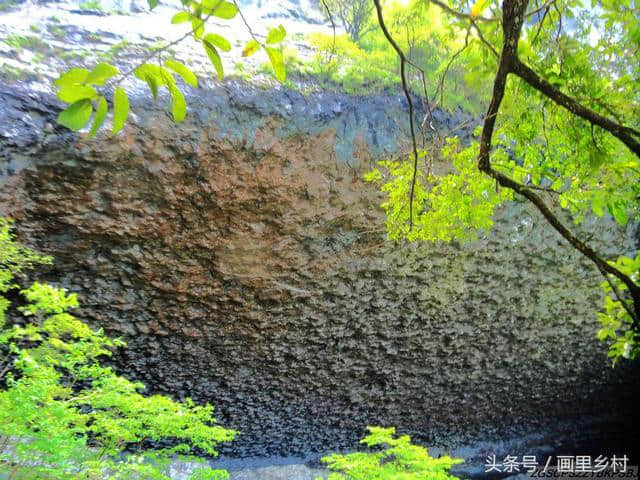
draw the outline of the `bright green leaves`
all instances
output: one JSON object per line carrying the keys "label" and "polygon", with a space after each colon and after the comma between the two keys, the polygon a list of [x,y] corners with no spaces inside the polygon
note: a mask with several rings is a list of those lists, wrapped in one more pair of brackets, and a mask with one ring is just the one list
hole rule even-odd
{"label": "bright green leaves", "polygon": [[198,17],[196,17],[191,20],[193,34],[196,39],[201,39],[204,33],[205,29],[205,22],[201,19]]}
{"label": "bright green leaves", "polygon": [[[198,405],[190,400],[178,402],[161,395],[145,396],[140,393],[145,387],[117,375],[112,369],[101,364],[102,359],[124,343],[107,337],[100,331],[95,331],[69,312],[78,305],[77,295],[47,284],[35,283],[20,292],[27,302],[10,313],[17,321],[7,327],[3,318],[12,303],[2,294],[15,286],[14,276],[37,263],[50,263],[50,259],[42,257],[16,243],[10,229],[10,222],[0,217],[0,281],[0,326],[0,342],[5,358],[0,374],[0,436],[13,439],[10,447],[0,445],[0,475],[7,474],[13,478],[63,479],[78,478],[142,478],[170,480],[169,464],[176,453],[192,455],[203,450],[207,455],[216,455],[217,443],[232,440],[237,432],[217,426],[211,405]],[[189,479],[228,479],[226,472],[203,467]],[[162,441],[164,438],[180,442],[175,448],[145,450],[143,440]],[[135,454],[125,452],[126,445],[139,444]]]}
{"label": "bright green leaves", "polygon": [[470,16],[475,18],[481,15],[484,10],[490,5],[491,1],[489,0],[476,0],[474,3],[470,12]]}
{"label": "bright green leaves", "polygon": [[203,43],[204,48],[211,62],[215,69],[219,79],[222,80],[224,75],[222,63],[221,59],[214,45],[209,42],[205,39]]}
{"label": "bright green leaves", "polygon": [[85,81],[85,83],[92,85],[99,85],[101,86],[105,84],[105,81],[119,74],[120,73],[118,69],[112,65],[107,63],[98,63],[94,68],[88,75]]}
{"label": "bright green leaves", "polygon": [[399,479],[410,480],[436,479],[441,480],[458,480],[448,472],[454,465],[462,463],[462,459],[452,458],[446,455],[435,458],[430,456],[427,449],[421,446],[412,444],[410,436],[405,435],[395,438],[395,428],[368,427],[369,435],[359,442],[370,447],[381,447],[372,452],[360,452],[343,455],[334,454],[321,459],[333,473],[329,475],[329,480],[395,480]]}
{"label": "bright green leaves", "polygon": [[268,33],[264,45],[260,44],[255,38],[250,40],[245,46],[242,51],[242,56],[247,57],[254,54],[262,47],[265,51],[268,57],[274,72],[276,78],[279,82],[284,83],[286,79],[286,70],[283,55],[281,50],[272,46],[266,46],[279,44],[283,41],[286,35],[286,30],[281,24],[276,28],[272,28]]}
{"label": "bright green leaves", "polygon": [[276,77],[279,82],[284,83],[286,79],[286,70],[282,53],[280,50],[273,48],[269,47],[265,47],[266,52],[270,61]]}
{"label": "bright green leaves", "polygon": [[174,60],[167,60],[164,65],[168,68],[151,64],[144,64],[140,66],[135,70],[134,75],[141,80],[145,81],[156,99],[159,87],[167,87],[172,101],[172,112],[174,121],[179,122],[183,121],[186,115],[187,107],[186,101],[184,96],[177,86],[175,79],[170,70],[178,74],[188,84],[194,87],[198,86],[198,80],[194,73],[183,64]]}
{"label": "bright green leaves", "polygon": [[170,93],[172,101],[172,113],[175,122],[181,122],[186,117],[186,102],[181,92],[177,87],[175,83],[175,80],[171,74],[166,69],[160,68],[160,73],[162,78]]}
{"label": "bright green leaves", "polygon": [[419,152],[419,170],[417,174],[413,200],[413,227],[409,223],[409,202],[413,172],[413,163],[410,158],[398,161],[379,161],[380,167],[366,174],[366,180],[381,184],[381,189],[386,195],[386,199],[381,205],[387,215],[386,226],[389,238],[394,239],[406,238],[410,241],[450,241],[454,240],[469,241],[476,239],[479,232],[487,232],[493,225],[492,217],[496,207],[503,202],[512,198],[511,190],[496,189],[495,182],[478,170],[475,161],[478,150],[477,142],[466,148],[460,148],[458,140],[451,138],[441,154],[455,167],[450,173],[436,176],[429,171],[431,160],[426,152]]}
{"label": "bright green leaves", "polygon": [[106,81],[120,73],[118,69],[112,65],[105,63],[99,63],[90,71],[83,68],[73,68],[63,74],[54,83],[58,87],[57,96],[60,100],[71,105],[57,115],[59,123],[74,131],[78,131],[87,125],[93,111],[93,101],[97,102],[96,118],[94,120],[90,133],[91,138],[104,122],[108,109],[105,98],[98,93],[94,86],[103,86]]}
{"label": "bright green leaves", "polygon": [[101,96],[98,101],[93,123],[89,132],[89,137],[93,138],[101,127],[105,120],[108,112],[108,107],[107,102],[105,98]]}
{"label": "bright green leaves", "polygon": [[231,45],[229,41],[225,38],[217,34],[213,33],[209,33],[204,36],[204,40],[218,48],[223,51],[228,52],[231,50]]}
{"label": "bright green leaves", "polygon": [[146,0],[148,1],[149,9],[152,10],[156,8],[158,4],[158,0]]}
{"label": "bright green leaves", "polygon": [[624,202],[619,201],[617,202],[610,202],[607,206],[608,210],[612,216],[616,221],[616,222],[622,226],[626,226],[628,221],[627,206]]}
{"label": "bright green leaves", "polygon": [[128,116],[130,107],[128,95],[122,87],[117,87],[114,94],[114,112],[112,133],[115,134],[119,132],[123,128]]}
{"label": "bright green leaves", "polygon": [[60,76],[54,83],[58,87],[67,87],[77,85],[81,85],[85,83],[90,71],[84,68],[72,68]]}
{"label": "bright green leaves", "polygon": [[87,99],[83,99],[72,104],[60,113],[57,118],[58,122],[73,131],[77,131],[83,128],[88,122],[91,116],[93,109],[91,100]]}
{"label": "bright green leaves", "polygon": [[168,60],[163,64],[168,68],[179,74],[187,84],[195,88],[198,86],[198,80],[195,74],[183,64],[179,62],[172,60]]}
{"label": "bright green leaves", "polygon": [[182,23],[187,22],[192,19],[191,18],[191,14],[188,12],[179,12],[174,15],[171,20],[172,25],[173,24],[178,24]]}
{"label": "bright green leaves", "polygon": [[[279,82],[284,83],[286,79],[286,70],[282,52],[281,50],[271,47],[264,46],[265,50],[268,56],[276,77]],[[272,45],[281,43],[284,39],[286,35],[286,30],[281,24],[277,27],[270,30],[266,39],[266,43]]]}
{"label": "bright green leaves", "polygon": [[[633,311],[633,306],[626,297],[628,287],[617,278],[609,276],[610,284],[607,280],[600,285],[607,295],[604,299],[604,310],[597,315],[601,326],[596,336],[601,341],[609,342],[609,349],[608,356],[614,365],[621,359],[635,359],[640,357],[640,345],[637,341],[637,337],[633,328],[633,320],[628,311]],[[640,253],[634,258],[623,256],[618,258],[616,262],[610,262],[613,266],[633,280],[636,284],[640,283]],[[610,285],[613,284],[618,293],[616,294]],[[626,307],[621,302],[627,302]]]}
{"label": "bright green leaves", "polygon": [[98,97],[98,93],[93,87],[86,85],[74,85],[72,86],[64,87],[57,91],[57,97],[62,101],[66,103],[74,103],[80,100],[85,99],[94,99]]}
{"label": "bright green leaves", "polygon": [[269,31],[266,40],[266,44],[276,44],[281,43],[284,39],[286,35],[286,31],[282,24],[277,27],[278,28],[274,28]]}
{"label": "bright green leaves", "polygon": [[260,48],[260,44],[257,40],[253,39],[251,39],[246,45],[242,51],[242,55],[243,57],[247,57],[252,55],[257,52]]}
{"label": "bright green leaves", "polygon": [[172,99],[172,111],[173,117],[175,122],[179,122],[183,121],[186,115],[187,108],[186,101],[183,95],[177,87],[173,86],[169,88]]}
{"label": "bright green leaves", "polygon": [[229,2],[224,0],[203,0],[201,3],[202,12],[207,15],[212,15],[224,19],[228,20],[234,18],[238,12],[238,10],[234,3]]}
{"label": "bright green leaves", "polygon": [[[70,105],[57,117],[60,123],[70,129],[77,131],[87,126],[95,109],[95,115],[88,136],[93,138],[104,124],[109,112],[108,92],[96,87],[108,87],[108,82],[121,73],[115,66],[101,61],[91,70],[83,68],[72,68],[55,81],[58,99]],[[112,132],[115,134],[122,130],[129,116],[130,105],[128,96],[121,83],[131,73],[148,86],[155,101],[162,87],[166,87],[170,95],[173,118],[177,122],[184,120],[187,110],[187,105],[185,97],[176,84],[172,72],[181,77],[184,82],[194,88],[198,87],[198,78],[186,65],[174,60],[166,60],[163,65],[142,64],[111,83],[114,87]],[[233,47],[228,39],[217,33],[205,33],[206,20],[211,16],[227,20],[234,18],[238,13],[238,9],[234,2],[223,0],[207,0],[197,1],[183,0],[182,4],[185,10],[174,14],[171,20],[172,25],[191,22],[192,27],[191,36],[200,41],[219,79],[224,78],[224,69],[220,52],[229,52]],[[273,47],[281,43],[287,34],[285,28],[280,25],[268,32],[265,46],[254,39],[250,41],[242,52],[243,56],[253,55],[261,46],[265,49],[276,76],[280,82],[284,82],[286,77],[285,65],[281,49]],[[149,0],[150,10],[157,6],[157,0]],[[159,56],[166,47],[161,47],[156,50]]]}

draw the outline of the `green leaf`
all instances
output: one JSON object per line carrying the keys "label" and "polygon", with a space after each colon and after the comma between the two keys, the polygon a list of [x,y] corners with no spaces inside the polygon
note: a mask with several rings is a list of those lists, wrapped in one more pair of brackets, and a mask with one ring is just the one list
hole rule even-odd
{"label": "green leaf", "polygon": [[616,221],[616,222],[622,226],[626,225],[628,221],[628,216],[625,204],[621,202],[617,203],[611,203],[607,205],[609,211]]}
{"label": "green leaf", "polygon": [[179,74],[183,79],[186,83],[193,87],[198,87],[198,80],[195,74],[187,67],[183,64],[179,62],[172,60],[165,61],[165,66]]}
{"label": "green leaf", "polygon": [[127,95],[125,91],[121,87],[117,87],[115,91],[114,96],[114,109],[113,128],[112,133],[115,134],[122,130],[128,116],[129,110],[129,100]]}
{"label": "green leaf", "polygon": [[476,1],[473,6],[470,13],[471,17],[476,17],[480,16],[485,9],[489,6],[490,2],[489,0],[476,0]]}
{"label": "green leaf", "polygon": [[163,82],[162,84],[168,86],[166,87],[170,88],[176,84],[175,79],[170,71],[162,67],[158,67],[158,70],[160,74],[161,78]]}
{"label": "green leaf", "polygon": [[243,57],[247,57],[252,55],[258,51],[260,47],[260,45],[258,41],[254,39],[251,39],[246,45],[242,51],[242,55]]}
{"label": "green leaf", "polygon": [[211,44],[217,47],[221,50],[227,52],[231,50],[231,45],[227,39],[217,34],[213,33],[208,33],[210,34],[205,35],[204,39]]}
{"label": "green leaf", "polygon": [[223,0],[203,0],[202,3],[204,13],[212,15],[224,19],[231,19],[235,17],[238,12],[237,7],[233,3]]}
{"label": "green leaf", "polygon": [[84,68],[73,68],[61,75],[54,83],[56,86],[61,87],[81,84],[85,83],[90,71]]}
{"label": "green leaf", "polygon": [[108,108],[106,100],[103,96],[100,96],[98,102],[94,119],[92,126],[89,132],[89,138],[93,138],[97,132],[104,122],[108,111]]}
{"label": "green leaf", "polygon": [[204,33],[204,23],[201,19],[197,18],[193,18],[195,19],[192,19],[192,27],[193,33],[196,39],[200,39]]}
{"label": "green leaf", "polygon": [[164,85],[164,82],[161,77],[160,72],[160,68],[158,65],[148,64],[142,64],[134,70],[134,75],[139,79],[143,81],[147,81],[145,77],[148,76],[154,77],[158,85]]}
{"label": "green leaf", "polygon": [[93,69],[86,78],[85,83],[96,85],[104,85],[105,81],[110,78],[120,73],[118,69],[114,66],[110,64],[106,63],[98,63]]}
{"label": "green leaf", "polygon": [[270,47],[264,47],[267,53],[271,63],[274,70],[275,75],[278,81],[284,83],[286,76],[286,71],[283,58],[281,51]]}
{"label": "green leaf", "polygon": [[175,122],[179,122],[183,121],[186,115],[186,111],[187,107],[185,99],[181,91],[175,86],[170,86],[169,89],[172,99],[172,109],[173,117]]}
{"label": "green leaf", "polygon": [[93,109],[91,100],[87,99],[83,99],[74,103],[60,113],[57,118],[58,122],[73,131],[78,131],[86,125],[90,118]]}
{"label": "green leaf", "polygon": [[277,44],[283,41],[286,35],[286,31],[283,25],[280,24],[277,28],[274,28],[270,30],[267,36],[266,41],[267,44]]}
{"label": "green leaf", "polygon": [[171,22],[173,24],[178,24],[186,22],[190,20],[191,18],[191,14],[187,12],[179,12],[172,17]]}
{"label": "green leaf", "polygon": [[152,10],[158,5],[158,0],[148,0],[148,4],[151,11]]}
{"label": "green leaf", "polygon": [[176,85],[175,80],[170,72],[160,66],[159,70],[162,77],[169,90],[172,100],[172,112],[175,122],[181,122],[186,117],[186,107],[187,107],[185,99],[182,93]]}
{"label": "green leaf", "polygon": [[148,73],[144,73],[144,78],[148,85],[152,93],[153,99],[155,100],[157,99],[158,89],[158,82],[156,77]]}
{"label": "green leaf", "polygon": [[67,86],[60,89],[57,93],[57,97],[62,101],[66,103],[74,103],[80,100],[85,99],[92,99],[97,98],[98,92],[92,87],[84,85],[75,85],[73,86]]}
{"label": "green leaf", "polygon": [[223,78],[223,68],[221,60],[219,55],[215,47],[206,40],[203,40],[203,44],[206,52],[209,58],[215,69],[220,80],[224,79]]}

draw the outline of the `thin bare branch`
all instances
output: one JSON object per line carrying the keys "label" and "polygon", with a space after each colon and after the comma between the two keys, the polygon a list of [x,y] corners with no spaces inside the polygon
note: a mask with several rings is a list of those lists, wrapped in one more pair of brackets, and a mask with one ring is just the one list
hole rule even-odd
{"label": "thin bare branch", "polygon": [[408,62],[405,55],[393,38],[386,26],[384,19],[380,0],[374,0],[374,4],[376,9],[379,24],[387,40],[395,50],[400,59],[402,87],[406,97],[409,109],[409,120],[413,151],[413,172],[409,202],[409,228],[413,228],[413,203],[415,192],[415,186],[417,177],[418,163],[418,156],[414,120],[414,110],[413,103],[406,76],[406,66]]}

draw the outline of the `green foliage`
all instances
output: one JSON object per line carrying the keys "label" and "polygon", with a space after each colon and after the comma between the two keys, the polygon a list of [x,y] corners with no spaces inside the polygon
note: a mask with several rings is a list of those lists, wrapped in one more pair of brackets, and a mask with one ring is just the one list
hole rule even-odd
{"label": "green foliage", "polygon": [[342,455],[335,454],[321,459],[334,472],[329,475],[329,480],[458,480],[448,472],[455,465],[463,462],[463,460],[444,456],[435,459],[429,455],[426,448],[412,444],[410,437],[405,435],[395,438],[395,428],[368,427],[369,433],[361,442],[369,447],[383,448],[379,451],[367,453],[361,452]]}
{"label": "green foliage", "polygon": [[[406,4],[395,2],[384,5],[384,15],[390,32],[411,63],[426,73],[426,92],[430,98],[437,100],[441,107],[451,109],[460,107],[472,113],[479,113],[483,107],[482,102],[487,96],[479,87],[489,83],[489,79],[479,75],[488,68],[482,64],[487,62],[486,56],[481,54],[478,39],[472,38],[458,61],[449,64],[451,57],[464,45],[465,33],[455,29],[439,9],[421,1],[413,1]],[[310,34],[308,40],[317,52],[312,61],[301,69],[301,73],[306,74],[338,86],[350,93],[362,94],[400,87],[399,58],[379,28],[372,28],[356,41],[349,35]],[[421,72],[411,66],[408,70],[409,87],[416,95],[425,96],[425,90]],[[374,12],[370,9],[367,24],[377,25]],[[347,9],[352,5],[342,0],[333,0],[332,4],[344,4]],[[474,64],[473,68],[463,66],[462,59]],[[440,85],[440,79],[446,72],[447,81]]]}
{"label": "green foliage", "polygon": [[[616,138],[555,103],[525,82],[510,76],[496,121],[490,161],[493,168],[518,183],[539,194],[554,212],[564,211],[578,225],[588,216],[609,217],[623,227],[640,219],[640,159]],[[594,111],[636,130],[640,129],[640,99],[635,81],[640,73],[638,16],[625,0],[604,2],[602,10],[585,10],[577,0],[560,1],[543,18],[527,20],[519,46],[519,56],[552,85]],[[491,218],[497,206],[513,198],[510,190],[503,190],[477,170],[478,144],[472,140],[468,146],[461,147],[444,132],[445,141],[436,140],[427,152],[421,152],[414,197],[412,229],[409,217],[409,199],[413,174],[413,156],[400,161],[388,161],[365,178],[380,184],[387,197],[382,206],[387,214],[387,230],[391,238],[429,241],[472,240],[492,226]],[[464,81],[478,90],[478,99],[488,98],[496,68],[496,59],[491,50],[500,51],[502,35],[498,22],[479,22],[475,28],[459,18],[444,15],[440,38],[456,44],[464,35],[466,48],[445,50],[448,54],[459,52],[454,62],[465,66]],[[631,305],[624,305],[605,281],[606,302],[599,316],[602,326],[597,338],[610,343],[609,355],[614,362],[622,358],[638,358],[637,327],[632,326]],[[613,265],[639,283],[637,260],[622,256]],[[489,15],[486,2],[478,0],[470,11],[471,16]],[[610,275],[609,279],[619,292],[622,300],[629,303],[624,284]],[[430,175],[433,166],[443,160],[454,168],[444,167],[444,174]],[[574,28],[566,30],[557,28],[562,18],[576,19]],[[440,104],[447,105],[446,95],[439,89]],[[478,41],[477,29],[482,32],[484,41]],[[444,73],[441,61],[435,70]],[[450,67],[445,80],[452,80]]]}
{"label": "green foliage", "polygon": [[[55,82],[58,99],[70,105],[57,116],[59,123],[74,131],[80,130],[88,125],[95,110],[89,136],[93,137],[103,125],[109,112],[107,89],[95,88],[114,86],[112,135],[118,133],[124,126],[129,115],[130,105],[128,94],[120,84],[131,74],[148,86],[154,100],[158,97],[159,88],[166,87],[169,93],[174,122],[183,122],[187,112],[187,103],[184,95],[177,85],[174,73],[192,87],[197,88],[198,80],[195,74],[185,65],[171,58],[157,64],[143,63],[133,70],[122,74],[111,62],[127,43],[113,46],[102,58],[105,62],[99,63],[90,71],[83,68],[73,68],[62,74]],[[212,17],[228,20],[233,19],[239,11],[235,3],[224,0],[204,0],[197,2],[184,0],[183,5],[185,9],[171,17],[171,24],[191,23],[192,29],[184,38],[190,36],[201,43],[219,79],[224,78],[224,68],[219,51],[227,52],[231,51],[231,44],[226,38],[216,33],[206,32],[207,20]],[[286,79],[285,64],[282,51],[278,46],[285,39],[286,29],[280,25],[268,32],[265,45],[253,38],[243,50],[243,56],[248,56],[263,48],[269,59],[276,78],[283,83]],[[22,38],[10,38],[6,41],[18,48],[26,43]],[[160,57],[173,43],[152,49]],[[157,0],[148,0],[149,8],[154,9],[157,5]]]}
{"label": "green foliage", "polygon": [[333,20],[334,23],[341,24],[344,29],[353,41],[357,42],[369,32],[376,28],[376,24],[373,15],[374,6],[372,1],[368,0],[326,0],[318,2],[318,6],[329,20]]}
{"label": "green foliage", "polygon": [[[78,306],[77,296],[59,288],[37,282],[20,292],[26,301],[9,315],[11,304],[4,294],[17,287],[14,278],[37,263],[51,263],[51,258],[41,256],[15,242],[9,221],[0,218],[0,367],[0,474],[10,479],[169,479],[166,471],[172,457],[191,455],[196,450],[215,456],[217,442],[232,440],[237,432],[216,425],[212,407],[196,405],[190,399],[179,403],[163,395],[142,396],[143,385],[127,380],[101,364],[101,358],[110,355],[113,348],[124,345],[121,341],[109,339],[100,331],[94,331],[69,312]],[[225,479],[229,476],[223,471],[199,468],[191,479]],[[152,450],[145,449],[145,441],[173,440],[175,447]]]}
{"label": "green foliage", "polygon": [[385,161],[379,162],[380,167],[365,175],[366,180],[381,184],[381,190],[387,194],[387,200],[381,205],[386,213],[386,225],[389,238],[394,239],[406,238],[411,241],[430,241],[475,240],[479,231],[487,232],[493,224],[491,219],[496,205],[513,198],[510,190],[496,190],[495,182],[481,173],[474,164],[478,149],[477,143],[462,149],[457,138],[451,138],[443,152],[444,159],[450,161],[453,168],[446,174],[434,175],[427,151],[419,151],[420,166],[415,185],[413,209],[413,227],[409,229],[409,202],[413,172],[413,163],[406,161]]}
{"label": "green foliage", "polygon": [[[624,283],[614,278],[610,283],[606,281],[600,285],[607,294],[604,299],[604,311],[598,314],[601,327],[597,334],[598,340],[611,342],[608,354],[614,365],[621,359],[633,360],[640,357],[640,344],[637,337],[638,333],[632,327],[632,318],[627,309],[623,306],[622,301],[627,301],[624,297],[628,288]],[[631,277],[636,283],[640,283],[640,253],[633,259],[623,256],[613,264],[623,272]]]}

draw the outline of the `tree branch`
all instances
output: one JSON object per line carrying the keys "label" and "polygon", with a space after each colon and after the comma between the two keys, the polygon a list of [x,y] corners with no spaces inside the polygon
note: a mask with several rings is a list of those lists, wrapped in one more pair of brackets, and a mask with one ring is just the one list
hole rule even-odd
{"label": "tree branch", "polygon": [[418,166],[418,158],[417,145],[414,122],[414,109],[410,91],[407,83],[406,72],[406,66],[408,61],[405,55],[393,38],[389,32],[384,21],[380,0],[374,0],[378,21],[381,28],[386,38],[396,52],[400,59],[402,87],[408,102],[409,112],[409,120],[413,151],[413,172],[410,195],[409,214],[409,230],[413,225],[413,203]]}
{"label": "tree branch", "polygon": [[572,233],[549,208],[542,199],[528,187],[517,182],[492,167],[490,160],[492,141],[496,118],[505,93],[507,77],[518,65],[522,65],[517,56],[517,47],[524,17],[524,11],[529,0],[504,0],[503,7],[503,47],[498,70],[495,78],[492,98],[488,109],[483,127],[478,158],[478,168],[495,179],[502,186],[510,189],[523,196],[532,203],[555,230],[577,250],[594,263],[605,279],[609,273],[622,281],[628,288],[634,303],[635,315],[632,315],[633,327],[637,332],[640,327],[640,287],[630,277],[619,270],[600,257],[595,251]]}
{"label": "tree branch", "polygon": [[554,87],[516,57],[512,59],[511,72],[518,76],[534,88],[552,100],[557,104],[565,108],[575,115],[580,117],[598,126],[612,134],[626,145],[634,154],[640,158],[640,142],[634,138],[635,133],[634,129],[624,126],[609,119],[586,107]]}

